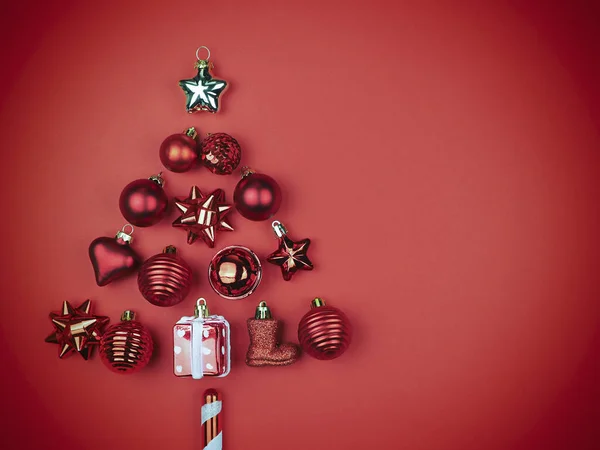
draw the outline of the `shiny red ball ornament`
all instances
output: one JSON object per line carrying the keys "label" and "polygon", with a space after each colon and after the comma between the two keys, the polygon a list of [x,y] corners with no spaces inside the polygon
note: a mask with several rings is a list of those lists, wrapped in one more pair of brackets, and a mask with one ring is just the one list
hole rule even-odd
{"label": "shiny red ball ornament", "polygon": [[262,268],[259,260],[255,253],[246,247],[238,246],[231,246],[223,249],[216,254],[211,261],[208,272],[209,282],[211,286],[217,294],[226,299],[233,300],[243,299],[253,293],[260,283],[262,276]]}
{"label": "shiny red ball ornament", "polygon": [[281,204],[282,196],[281,190],[277,182],[271,177],[267,175],[254,172],[251,168],[242,168],[242,178],[238,183],[234,191],[234,203],[237,210],[242,216],[250,220],[256,221],[260,221],[268,219],[274,215],[278,211]]}
{"label": "shiny red ball ornament", "polygon": [[103,363],[112,371],[116,373],[129,374],[137,372],[147,365],[152,355],[153,349],[153,341],[148,329],[135,319],[135,314],[131,311],[125,311],[121,317],[121,322],[111,326],[106,330],[102,336],[100,344],[100,353]]}
{"label": "shiny red ball ornament", "polygon": [[190,267],[181,257],[177,255],[177,249],[173,246],[167,246],[163,252],[150,258],[143,263],[138,275],[138,287],[143,297],[149,302],[154,305],[164,307],[172,306],[181,302],[187,295],[190,289],[192,278],[192,271]]}
{"label": "shiny red ball ornament", "polygon": [[237,140],[225,133],[209,134],[202,142],[200,148],[200,159],[202,164],[212,172],[219,175],[227,175],[232,173],[237,167],[241,160],[241,149]]}
{"label": "shiny red ball ornament", "polygon": [[301,319],[298,329],[298,337],[301,345],[304,352],[317,359],[324,360],[328,360],[336,358],[342,355],[348,347],[351,341],[352,329],[349,321],[346,315],[340,310],[330,306],[326,306],[322,299],[316,297],[311,304],[311,310]]}
{"label": "shiny red ball ornament", "polygon": [[[96,282],[98,286],[104,286],[116,280],[133,273],[139,267],[141,260],[131,247],[133,228],[130,224],[126,224],[121,231],[118,232],[115,238],[107,237],[101,237],[97,238],[90,244],[88,252],[94,271]],[[124,230],[128,227],[131,227],[129,234]]]}
{"label": "shiny red ball ornament", "polygon": [[136,226],[143,227],[147,227],[155,224],[161,220],[166,212],[168,201],[167,196],[163,188],[164,181],[160,173],[147,179],[138,179],[128,184],[123,190],[120,196],[119,205],[123,217],[130,223]]}
{"label": "shiny red ball ornament", "polygon": [[197,163],[198,155],[198,144],[196,140],[197,134],[194,126],[181,133],[171,135],[164,140],[161,145],[159,151],[160,160],[166,169],[173,172],[180,173],[188,171]]}

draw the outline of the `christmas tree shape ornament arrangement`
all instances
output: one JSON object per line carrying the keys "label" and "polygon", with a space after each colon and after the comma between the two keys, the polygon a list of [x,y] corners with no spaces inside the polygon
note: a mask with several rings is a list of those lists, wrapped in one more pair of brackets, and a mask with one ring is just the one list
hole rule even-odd
{"label": "christmas tree shape ornament arrangement", "polygon": [[[172,307],[184,301],[192,288],[193,269],[171,245],[143,262],[131,246],[134,227],[150,227],[160,222],[167,213],[169,202],[162,173],[132,181],[122,189],[119,199],[119,209],[128,223],[113,237],[98,237],[90,243],[88,251],[98,287],[136,273],[139,292],[150,304],[161,307]],[[77,352],[86,361],[97,344],[101,362],[111,371],[118,374],[134,374],[148,365],[154,353],[155,345],[149,329],[136,318],[132,310],[124,310],[120,321],[108,327],[109,318],[91,314],[91,301],[87,300],[76,308],[65,300],[61,311],[49,313],[54,331],[44,340],[58,346],[58,355],[61,359]],[[318,360],[330,360],[340,356],[350,347],[352,327],[346,315],[338,308],[326,305],[321,298],[315,298],[298,325],[298,343],[281,342],[282,322],[273,318],[265,301],[259,303],[254,316],[246,320],[249,340],[245,361],[249,367],[284,366],[295,363],[303,351]],[[229,219],[233,207],[246,219],[257,222],[268,220],[278,212],[282,202],[282,191],[275,178],[242,166],[241,176],[233,193],[233,205],[227,204],[223,188],[204,193],[196,186],[191,186],[188,197],[173,199],[180,216],[171,225],[186,231],[188,245],[201,240],[211,248],[215,247],[218,231],[234,231]],[[227,376],[231,368],[231,330],[229,322],[222,316],[210,314],[205,299],[199,298],[192,316],[181,317],[172,327],[173,371],[175,376],[196,379]],[[169,135],[161,143],[158,156],[165,169],[175,173],[184,173],[199,165],[215,175],[231,175],[242,162],[242,149],[237,139],[226,133],[210,133],[202,140],[193,126],[181,132]],[[241,245],[230,245],[215,252],[208,266],[208,281],[215,293],[226,300],[242,300],[255,292],[264,276],[261,261],[254,251]],[[213,78],[209,49],[203,46],[196,50],[196,77],[178,82],[186,97],[187,113],[200,111],[219,112],[221,94],[229,87],[226,81]],[[268,256],[267,261],[279,267],[284,280],[289,281],[299,271],[313,271],[313,264],[308,255],[311,239],[291,240],[283,223],[276,220],[270,225],[278,240],[277,249]],[[201,414],[205,450],[222,450],[222,405],[219,393],[209,388],[205,393]],[[200,59],[200,51],[207,51],[206,59]]]}

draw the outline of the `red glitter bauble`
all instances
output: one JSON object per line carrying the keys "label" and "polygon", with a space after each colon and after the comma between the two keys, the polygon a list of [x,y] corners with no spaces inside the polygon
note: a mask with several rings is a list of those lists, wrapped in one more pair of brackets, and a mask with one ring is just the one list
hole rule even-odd
{"label": "red glitter bauble", "polygon": [[244,171],[243,177],[238,183],[234,191],[234,203],[236,208],[241,215],[249,220],[258,221],[266,220],[274,215],[279,209],[282,198],[281,190],[277,182],[271,177],[264,174],[256,173],[249,169]]}
{"label": "red glitter bauble", "polygon": [[138,274],[138,287],[143,297],[149,302],[157,306],[167,307],[177,304],[184,300],[188,293],[191,285],[192,277],[192,271],[188,264],[180,257],[176,253],[176,248],[172,246],[168,246],[163,253],[155,255],[144,262]]}
{"label": "red glitter bauble", "polygon": [[120,196],[119,205],[123,217],[130,223],[136,226],[143,227],[147,227],[155,224],[162,219],[166,211],[168,203],[168,198],[162,186],[163,182],[160,174],[149,179],[142,179],[136,180],[128,184],[123,190]]}
{"label": "red glitter bauble", "polygon": [[236,300],[244,298],[253,293],[260,282],[262,277],[262,270],[260,262],[258,258],[250,249],[239,246],[231,246],[223,249],[214,256],[209,266],[208,276],[211,287],[222,297],[231,300]]}
{"label": "red glitter bauble", "polygon": [[116,373],[128,374],[137,372],[147,365],[152,355],[153,349],[153,343],[152,338],[148,330],[138,321],[134,319],[134,313],[130,311],[125,311],[122,316],[120,323],[113,325],[106,330],[102,336],[100,344],[100,353],[103,363],[112,371]]}
{"label": "red glitter bauble", "polygon": [[231,174],[237,167],[241,160],[241,149],[236,139],[225,133],[211,134],[202,141],[200,149],[200,159],[203,165],[215,174],[224,175]]}
{"label": "red glitter bauble", "polygon": [[311,310],[301,319],[298,329],[298,337],[301,345],[304,352],[317,359],[324,360],[328,360],[336,358],[342,355],[348,347],[351,341],[352,328],[346,315],[340,310],[330,306],[326,306],[321,299],[317,298],[311,304]]}
{"label": "red glitter bauble", "polygon": [[160,159],[165,168],[173,172],[180,173],[188,171],[196,164],[198,157],[198,144],[195,139],[197,134],[193,127],[187,130],[183,133],[174,134],[166,138],[162,143],[159,150]]}

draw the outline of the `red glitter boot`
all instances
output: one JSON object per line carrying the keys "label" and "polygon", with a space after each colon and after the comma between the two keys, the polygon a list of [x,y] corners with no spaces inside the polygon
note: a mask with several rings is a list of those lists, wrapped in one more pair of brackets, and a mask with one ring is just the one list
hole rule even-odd
{"label": "red glitter boot", "polygon": [[246,357],[246,364],[251,367],[270,366],[282,366],[294,363],[300,357],[300,350],[298,345],[289,343],[279,344],[278,339],[280,324],[276,319],[272,319],[270,310],[267,306],[266,302],[261,301],[256,310],[255,318],[251,318],[247,321],[250,338],[250,345]]}

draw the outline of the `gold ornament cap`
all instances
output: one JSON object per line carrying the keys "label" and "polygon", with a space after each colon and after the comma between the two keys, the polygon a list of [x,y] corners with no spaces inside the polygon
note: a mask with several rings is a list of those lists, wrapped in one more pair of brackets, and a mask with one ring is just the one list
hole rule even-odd
{"label": "gold ornament cap", "polygon": [[169,245],[163,249],[163,253],[166,254],[177,254],[177,249],[175,246]]}
{"label": "gold ornament cap", "polygon": [[206,318],[210,315],[206,300],[203,298],[201,298],[196,301],[196,303],[194,312],[194,316],[197,318]]}
{"label": "gold ornament cap", "polygon": [[[133,237],[132,235],[134,231],[134,227],[130,224],[125,224],[121,230],[117,232],[116,236],[115,237],[117,240],[121,240],[126,243],[129,244],[133,242]],[[131,227],[129,233],[125,231],[127,227]]]}
{"label": "gold ornament cap", "polygon": [[184,134],[187,136],[192,138],[192,139],[196,140],[198,134],[195,128],[196,127],[191,127],[184,130]]}
{"label": "gold ornament cap", "polygon": [[127,310],[123,312],[121,316],[121,321],[130,321],[135,320],[135,312],[134,312],[130,310]]}
{"label": "gold ornament cap", "polygon": [[247,177],[248,176],[253,174],[257,172],[251,168],[247,166],[243,166],[241,169],[241,175],[242,179]]}
{"label": "gold ornament cap", "polygon": [[278,238],[282,238],[283,236],[287,235],[287,230],[283,224],[279,221],[276,220],[272,222],[272,227],[275,234]]}
{"label": "gold ornament cap", "polygon": [[255,315],[255,319],[262,320],[268,320],[272,318],[271,312],[268,306],[267,305],[266,301],[261,301],[257,307],[256,310]]}
{"label": "gold ornament cap", "polygon": [[162,176],[162,172],[159,172],[158,174],[150,176],[148,179],[154,182],[159,185],[159,186],[164,187],[165,183],[165,181],[163,177]]}
{"label": "gold ornament cap", "polygon": [[194,68],[197,69],[204,69],[208,68],[212,66],[212,64],[207,61],[209,60],[197,60],[194,64]]}
{"label": "gold ornament cap", "polygon": [[317,297],[311,301],[311,309],[314,308],[320,307],[325,305],[325,303],[321,298]]}

